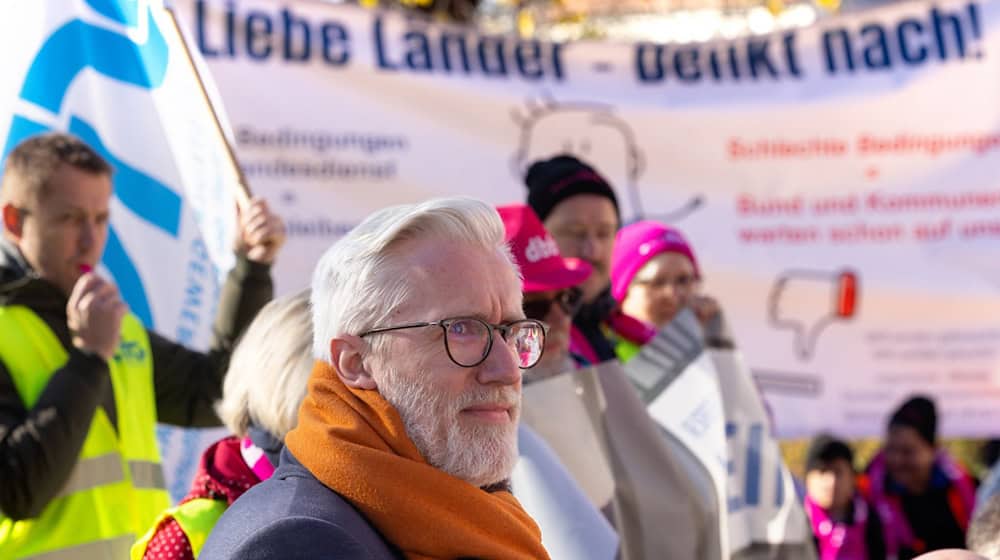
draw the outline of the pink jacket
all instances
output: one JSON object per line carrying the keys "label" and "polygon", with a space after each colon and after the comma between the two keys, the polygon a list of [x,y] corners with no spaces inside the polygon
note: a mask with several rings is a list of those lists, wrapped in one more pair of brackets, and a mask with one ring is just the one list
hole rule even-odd
{"label": "pink jacket", "polygon": [[853,519],[848,523],[835,521],[831,519],[826,510],[820,507],[807,496],[805,500],[806,511],[819,546],[819,560],[879,560],[873,558],[869,558],[865,538],[869,515],[874,514],[863,499],[859,496],[855,496],[853,504]]}
{"label": "pink jacket", "polygon": [[[872,460],[867,470],[868,477],[870,482],[869,497],[883,522],[887,549],[891,559],[900,549],[907,548],[919,554],[925,552],[926,545],[915,535],[906,518],[899,496],[890,493],[886,487],[887,472],[883,453],[881,450]],[[973,481],[963,468],[943,450],[939,450],[935,464],[947,477],[951,483],[948,489],[948,501],[951,513],[963,531],[967,530],[969,521],[975,504],[975,490]]]}

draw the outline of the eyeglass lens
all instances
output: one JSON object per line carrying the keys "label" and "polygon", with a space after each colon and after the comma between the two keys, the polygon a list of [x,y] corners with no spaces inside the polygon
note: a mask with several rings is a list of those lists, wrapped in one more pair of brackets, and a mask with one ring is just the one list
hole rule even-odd
{"label": "eyeglass lens", "polygon": [[[457,364],[464,367],[474,367],[485,360],[491,348],[492,342],[492,328],[486,323],[477,319],[453,319],[444,324],[446,348],[451,359]],[[519,321],[509,325],[504,339],[508,348],[517,356],[519,368],[529,368],[535,365],[541,356],[544,346],[544,327],[535,321]]]}

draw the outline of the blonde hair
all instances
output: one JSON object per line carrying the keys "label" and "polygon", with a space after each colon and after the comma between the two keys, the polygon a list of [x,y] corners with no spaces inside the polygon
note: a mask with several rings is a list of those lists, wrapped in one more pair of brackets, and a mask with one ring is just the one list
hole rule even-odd
{"label": "blonde hair", "polygon": [[216,405],[216,410],[223,423],[234,433],[243,437],[252,424],[283,440],[285,436],[296,424],[299,407],[306,394],[307,383],[314,361],[311,356],[312,328],[308,305],[309,289],[293,295],[276,298],[263,307],[247,329],[233,352],[223,388],[223,397]]}
{"label": "blonde hair", "polygon": [[400,257],[393,249],[403,242],[415,239],[437,239],[444,243],[466,243],[501,254],[517,274],[518,269],[505,239],[503,223],[495,209],[484,202],[466,197],[433,199],[419,204],[392,206],[373,213],[327,250],[318,263],[313,276],[311,304],[315,329],[313,354],[316,359],[331,362],[330,341],[344,334],[356,335],[387,319],[390,313],[404,302],[411,292],[411,281],[399,265]]}

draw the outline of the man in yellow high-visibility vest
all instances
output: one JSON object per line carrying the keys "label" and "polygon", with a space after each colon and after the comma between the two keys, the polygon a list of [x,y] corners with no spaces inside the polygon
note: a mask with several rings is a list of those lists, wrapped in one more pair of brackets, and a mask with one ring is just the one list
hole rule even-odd
{"label": "man in yellow high-visibility vest", "polygon": [[262,200],[254,199],[240,210],[236,263],[221,292],[211,351],[198,353],[146,330],[123,302],[116,287],[93,271],[103,254],[108,235],[112,168],[92,149],[70,134],[50,133],[26,139],[7,156],[0,187],[3,228],[0,251],[0,558],[127,558],[130,545],[168,504],[154,432],[156,421],[183,426],[213,426],[219,423],[212,405],[220,396],[223,377],[233,342],[274,292],[269,269],[285,238],[283,223]]}

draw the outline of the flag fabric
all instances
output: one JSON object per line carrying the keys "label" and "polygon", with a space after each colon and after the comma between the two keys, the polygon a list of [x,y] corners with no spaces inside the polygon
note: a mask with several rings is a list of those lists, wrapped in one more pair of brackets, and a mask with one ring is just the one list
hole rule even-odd
{"label": "flag fabric", "polygon": [[733,348],[707,348],[700,323],[690,309],[685,309],[665,326],[624,368],[646,403],[651,416],[669,438],[678,442],[686,454],[696,459],[696,467],[687,471],[695,478],[708,478],[714,491],[704,495],[721,515],[716,515],[719,547],[727,558],[803,558],[813,554],[812,536],[804,511],[798,500],[791,475],[782,458],[767,410],[741,354]]}
{"label": "flag fabric", "polygon": [[[235,194],[239,175],[195,70],[199,55],[186,49],[173,16],[159,0],[49,0],[5,3],[0,10],[0,49],[5,53],[0,64],[0,147],[4,158],[21,140],[48,131],[65,131],[80,137],[114,166],[110,229],[100,273],[115,281],[130,309],[150,329],[195,349],[207,347],[221,282],[233,263],[232,240],[235,223]],[[161,440],[172,495],[176,498],[185,492],[195,465],[189,458],[203,442],[218,435],[185,434],[163,428]],[[170,469],[182,463],[190,464],[191,469]]]}

